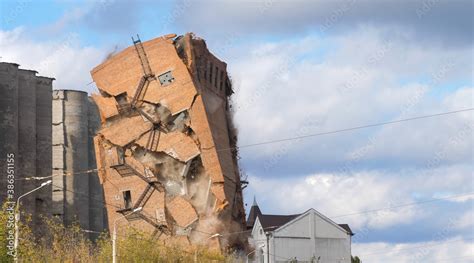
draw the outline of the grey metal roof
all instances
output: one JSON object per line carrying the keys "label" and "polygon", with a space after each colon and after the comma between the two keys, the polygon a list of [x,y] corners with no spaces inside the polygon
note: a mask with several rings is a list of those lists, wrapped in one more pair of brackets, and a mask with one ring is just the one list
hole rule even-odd
{"label": "grey metal roof", "polygon": [[258,216],[258,217],[262,226],[266,231],[271,230],[277,229],[278,228],[289,222],[300,215],[302,214],[288,215],[268,215],[262,214]]}

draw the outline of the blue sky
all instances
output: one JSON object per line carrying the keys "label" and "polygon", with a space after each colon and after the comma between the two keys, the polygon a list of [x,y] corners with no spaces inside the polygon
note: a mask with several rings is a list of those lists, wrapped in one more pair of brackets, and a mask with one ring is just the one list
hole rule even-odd
{"label": "blue sky", "polygon": [[[448,1],[370,1],[366,0],[328,1],[286,1],[280,0],[216,1],[113,1],[19,1],[5,0],[0,2],[0,60],[19,63],[24,68],[34,68],[41,74],[56,77],[55,88],[96,91],[88,72],[110,53],[129,46],[133,35],[139,34],[143,41],[165,34],[192,32],[206,40],[210,50],[228,63],[235,93],[232,99],[235,109],[234,118],[239,129],[239,145],[340,129],[368,124],[473,107],[473,2],[464,0]],[[368,256],[363,262],[435,262],[455,256],[471,256],[474,250],[473,195],[371,213],[364,211],[474,192],[473,112],[465,113],[301,140],[240,149],[241,167],[251,183],[245,191],[245,201],[250,204],[255,194],[264,213],[300,213],[312,207],[330,217],[361,212],[357,215],[334,219],[339,223],[349,223],[356,233],[353,249],[354,254],[364,255],[374,251],[389,251],[381,255]],[[429,254],[415,248],[428,245]],[[473,256],[456,262],[472,262]]]}

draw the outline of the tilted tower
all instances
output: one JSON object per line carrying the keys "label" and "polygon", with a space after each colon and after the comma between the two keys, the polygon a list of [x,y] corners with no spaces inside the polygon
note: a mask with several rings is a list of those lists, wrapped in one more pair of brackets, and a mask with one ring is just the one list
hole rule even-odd
{"label": "tilted tower", "polygon": [[233,92],[225,64],[209,52],[204,41],[190,33],[183,36],[167,35],[144,42],[134,39],[134,45],[110,57],[90,72],[100,92],[93,97],[100,111],[102,126],[94,140],[100,179],[104,190],[109,228],[117,217],[125,215],[128,220],[127,225],[151,233],[165,242],[178,242],[183,245],[200,244],[222,249],[226,247],[242,247],[245,243],[243,236],[234,233],[245,230],[245,212],[243,207],[242,188],[237,160],[236,133],[232,120],[229,98]]}

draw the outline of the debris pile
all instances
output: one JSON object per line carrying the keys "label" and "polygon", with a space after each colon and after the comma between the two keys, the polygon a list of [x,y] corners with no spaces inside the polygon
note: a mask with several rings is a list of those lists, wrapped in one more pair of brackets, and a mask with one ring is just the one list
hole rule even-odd
{"label": "debris pile", "polygon": [[183,36],[168,35],[144,42],[134,39],[134,45],[112,56],[90,72],[100,92],[92,96],[100,111],[102,127],[94,139],[99,176],[104,190],[109,227],[113,227],[113,223],[116,218],[124,216],[128,219],[127,225],[152,233],[165,242],[177,242],[183,245],[201,244],[220,249],[245,246],[242,236],[227,233],[245,230],[245,216],[242,197],[242,184],[237,162],[236,135],[231,116],[231,106],[228,99],[232,92],[231,83],[226,71],[226,65],[209,52],[204,41],[189,33]]}

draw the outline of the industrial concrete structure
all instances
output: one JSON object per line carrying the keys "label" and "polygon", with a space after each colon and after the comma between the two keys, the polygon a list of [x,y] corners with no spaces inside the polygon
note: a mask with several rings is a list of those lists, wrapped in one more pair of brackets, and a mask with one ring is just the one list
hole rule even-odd
{"label": "industrial concrete structure", "polygon": [[[21,195],[39,186],[44,181],[38,180],[27,180],[27,178],[38,177],[51,177],[51,145],[52,135],[51,131],[52,109],[51,99],[53,78],[38,76],[36,71],[19,69],[19,64],[0,62],[0,168],[2,172],[0,179],[0,199],[2,203],[6,201],[15,201]],[[22,212],[32,214],[32,223],[35,230],[40,231],[40,215],[50,216],[51,202],[51,184],[27,196],[22,199]],[[14,195],[7,195],[7,184],[12,183],[7,181],[7,172],[8,166],[13,167],[14,175]]]}
{"label": "industrial concrete structure", "polygon": [[[182,36],[168,35],[145,42],[135,40],[134,45],[114,55],[92,70],[91,74],[101,94],[92,96],[100,109],[103,127],[95,138],[97,165],[108,205],[107,212],[110,227],[118,217],[126,216],[127,220],[118,227],[129,226],[147,232],[166,243],[178,243],[185,246],[200,244],[215,248],[244,247],[247,240],[238,234],[224,234],[245,230],[245,212],[243,207],[241,181],[237,162],[236,135],[231,116],[229,97],[232,93],[231,83],[226,71],[226,65],[209,52],[204,41],[191,34]],[[132,214],[139,208],[143,210]]]}
{"label": "industrial concrete structure", "polygon": [[52,212],[54,216],[60,217],[65,225],[69,225],[74,222],[78,222],[81,228],[96,231],[103,231],[106,223],[105,216],[105,211],[102,188],[97,175],[95,153],[93,142],[93,138],[100,127],[100,119],[97,107],[86,92],[74,90],[54,90],[52,98],[53,102],[53,117],[52,121],[53,139],[52,145],[53,153],[53,203]]}
{"label": "industrial concrete structure", "polygon": [[264,263],[289,262],[326,263],[351,263],[351,238],[353,234],[350,228],[347,224],[338,224],[313,209],[310,209],[302,214],[288,215],[274,215],[262,214],[255,200],[249,215],[248,222],[254,222],[247,226],[253,230],[249,238],[249,242],[253,248],[252,259],[248,262],[260,262]]}

